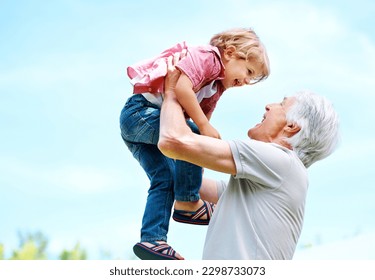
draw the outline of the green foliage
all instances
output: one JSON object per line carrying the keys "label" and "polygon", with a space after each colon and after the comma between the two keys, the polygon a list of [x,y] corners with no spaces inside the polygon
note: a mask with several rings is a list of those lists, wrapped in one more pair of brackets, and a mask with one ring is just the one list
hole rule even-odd
{"label": "green foliage", "polygon": [[9,259],[14,260],[43,260],[47,259],[46,255],[43,253],[41,254],[38,247],[37,246],[33,241],[29,241],[24,244],[23,245],[20,249],[13,251],[12,257]]}
{"label": "green foliage", "polygon": [[32,234],[28,234],[25,236],[19,233],[20,244],[20,248],[18,250],[14,250],[12,255],[10,259],[13,260],[43,260],[47,259],[46,250],[48,242],[47,238],[40,232],[37,232]]}
{"label": "green foliage", "polygon": [[4,245],[0,243],[0,260],[4,260]]}
{"label": "green foliage", "polygon": [[61,260],[86,260],[87,258],[87,256],[86,251],[80,248],[80,244],[78,243],[77,243],[72,250],[64,250],[59,256]]}
{"label": "green foliage", "polygon": [[[18,234],[19,240],[19,247],[13,251],[9,260],[44,260],[48,259],[46,251],[48,243],[48,240],[45,235],[40,232],[32,233],[24,234],[20,233]],[[83,260],[87,259],[87,255],[85,250],[81,248],[80,244],[78,242],[73,249],[69,250],[64,249],[62,253],[58,256],[62,260]],[[0,260],[5,260],[4,245],[0,243]]]}
{"label": "green foliage", "polygon": [[[6,256],[5,244],[0,243],[0,260],[45,260],[50,259],[47,253],[48,240],[46,236],[42,233],[38,231],[38,232],[22,234],[23,233],[18,233],[19,243],[19,247],[13,250],[10,256]],[[84,260],[88,259],[86,250],[82,248],[78,241],[73,248],[69,249],[65,249],[58,255],[58,259],[63,260]],[[111,251],[102,249],[100,253],[100,259],[121,259],[118,257],[113,257]],[[134,255],[130,255],[128,259],[135,260],[138,258]],[[55,257],[51,259],[55,259]]]}

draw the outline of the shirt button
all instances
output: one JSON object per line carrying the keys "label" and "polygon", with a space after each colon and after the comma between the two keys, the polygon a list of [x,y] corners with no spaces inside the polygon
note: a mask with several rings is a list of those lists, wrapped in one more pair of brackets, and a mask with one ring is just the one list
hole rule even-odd
{"label": "shirt button", "polygon": [[149,89],[148,87],[148,91],[151,92],[152,90],[151,86]]}

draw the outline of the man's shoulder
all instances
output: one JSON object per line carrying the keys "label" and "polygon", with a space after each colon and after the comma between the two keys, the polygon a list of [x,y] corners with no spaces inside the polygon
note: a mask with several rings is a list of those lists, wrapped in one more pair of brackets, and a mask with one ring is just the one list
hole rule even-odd
{"label": "man's shoulder", "polygon": [[241,160],[253,158],[255,157],[261,160],[270,161],[266,159],[272,159],[271,162],[280,164],[282,163],[286,164],[291,161],[293,161],[298,158],[295,153],[287,148],[277,144],[260,141],[251,139],[244,139],[240,140],[229,140],[228,142],[231,148],[233,156]]}
{"label": "man's shoulder", "polygon": [[284,147],[281,146],[273,143],[269,143],[267,142],[256,140],[250,138],[246,139],[234,139],[227,141],[239,146],[252,148],[250,147],[261,147],[269,149],[275,149],[284,150]]}

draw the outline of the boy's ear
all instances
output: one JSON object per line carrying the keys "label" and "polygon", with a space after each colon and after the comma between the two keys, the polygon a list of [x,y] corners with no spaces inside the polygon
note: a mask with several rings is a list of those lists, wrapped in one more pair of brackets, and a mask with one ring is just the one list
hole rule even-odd
{"label": "boy's ear", "polygon": [[227,47],[224,51],[224,55],[226,59],[234,58],[233,57],[236,51],[236,47],[231,45]]}

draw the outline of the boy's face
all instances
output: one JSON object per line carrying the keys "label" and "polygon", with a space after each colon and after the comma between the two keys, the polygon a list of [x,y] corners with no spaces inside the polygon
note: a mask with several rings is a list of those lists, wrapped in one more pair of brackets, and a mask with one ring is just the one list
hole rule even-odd
{"label": "boy's face", "polygon": [[255,68],[253,64],[249,62],[244,59],[235,57],[234,55],[230,56],[224,54],[224,58],[223,62],[225,67],[225,78],[221,81],[225,89],[227,89],[231,87],[235,87],[250,84],[255,75],[258,71]]}

